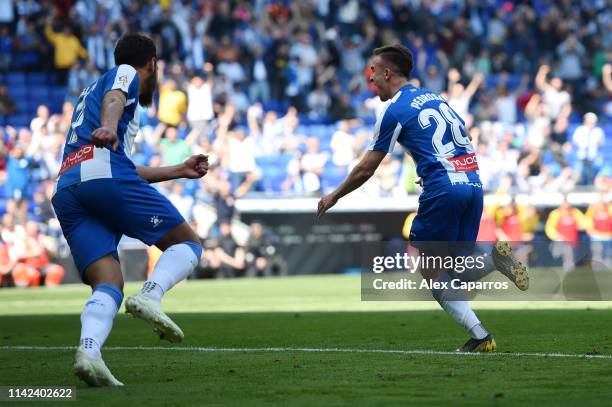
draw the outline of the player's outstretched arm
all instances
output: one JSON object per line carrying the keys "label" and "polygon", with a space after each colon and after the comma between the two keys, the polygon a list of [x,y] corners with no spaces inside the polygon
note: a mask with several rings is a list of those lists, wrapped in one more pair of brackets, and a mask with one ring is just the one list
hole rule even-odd
{"label": "player's outstretched arm", "polygon": [[208,172],[208,156],[200,154],[191,157],[182,164],[172,166],[158,167],[137,166],[136,169],[139,176],[149,183],[153,183],[182,178],[194,179],[203,177]]}
{"label": "player's outstretched arm", "polygon": [[327,210],[334,206],[340,198],[348,194],[363,185],[368,179],[372,177],[381,162],[387,153],[380,151],[367,151],[361,161],[356,165],[347,178],[336,190],[322,198],[318,203],[317,218],[321,218]]}

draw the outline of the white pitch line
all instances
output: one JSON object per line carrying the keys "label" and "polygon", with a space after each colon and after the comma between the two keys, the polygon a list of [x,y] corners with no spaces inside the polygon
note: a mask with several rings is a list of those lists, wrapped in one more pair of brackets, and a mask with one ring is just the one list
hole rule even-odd
{"label": "white pitch line", "polygon": [[[515,357],[566,358],[591,359],[601,359],[612,360],[612,355],[598,355],[555,353],[530,353],[524,352],[462,353],[445,351],[423,350],[406,350],[372,349],[328,348],[299,348],[279,347],[257,348],[228,348],[206,347],[173,347],[151,346],[112,346],[103,348],[106,351],[131,351],[135,350],[152,351],[168,351],[191,352],[218,353],[228,353],[232,352],[239,353],[259,352],[266,353],[289,353],[293,352],[308,353],[360,353],[383,354],[418,355],[451,356],[484,357],[508,356]],[[23,350],[41,351],[56,350],[76,350],[77,346],[0,346],[0,351]]]}

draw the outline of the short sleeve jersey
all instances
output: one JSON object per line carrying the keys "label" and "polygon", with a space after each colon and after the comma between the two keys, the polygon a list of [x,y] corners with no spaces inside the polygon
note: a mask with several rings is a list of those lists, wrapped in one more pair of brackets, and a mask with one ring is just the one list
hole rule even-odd
{"label": "short sleeve jersey", "polygon": [[[139,128],[139,119],[138,98],[139,78],[135,69],[129,65],[120,65],[105,73],[96,81],[82,91],[72,117],[72,121],[67,136],[63,153],[62,163],[57,183],[57,190],[88,180],[103,178],[115,178],[125,180],[139,179],[135,166],[131,159],[131,154],[134,140]],[[126,94],[126,105],[118,124],[117,133],[119,141],[119,146],[115,152],[110,145],[103,148],[96,148],[91,143],[91,134],[100,127],[102,104],[105,95],[112,90],[119,90]]]}
{"label": "short sleeve jersey", "polygon": [[374,130],[374,135],[369,150],[391,153],[396,142],[403,146],[415,160],[418,176],[422,178],[425,190],[450,184],[465,183],[480,184],[477,159],[474,148],[466,132],[463,121],[441,96],[427,89],[406,85],[400,89],[388,103],[377,119]]}

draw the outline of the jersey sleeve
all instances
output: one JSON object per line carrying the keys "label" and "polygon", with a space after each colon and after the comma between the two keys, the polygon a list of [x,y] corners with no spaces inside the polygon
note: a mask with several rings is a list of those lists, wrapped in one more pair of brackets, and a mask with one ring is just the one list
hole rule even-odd
{"label": "jersey sleeve", "polygon": [[128,104],[130,104],[137,100],[138,94],[138,80],[137,71],[130,65],[123,64],[118,66],[115,71],[108,79],[104,90],[104,94],[112,90],[120,90],[127,95]]}
{"label": "jersey sleeve", "polygon": [[374,134],[368,150],[375,151],[380,151],[388,153],[392,152],[396,141],[402,129],[402,125],[390,110],[390,104],[380,115],[377,120],[374,129]]}

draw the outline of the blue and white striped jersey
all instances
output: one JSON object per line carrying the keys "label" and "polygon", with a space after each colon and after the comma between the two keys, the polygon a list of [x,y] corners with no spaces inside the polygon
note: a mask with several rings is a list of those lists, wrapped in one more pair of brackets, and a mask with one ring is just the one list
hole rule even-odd
{"label": "blue and white striped jersey", "polygon": [[[72,117],[72,122],[69,130],[64,148],[62,164],[57,182],[57,190],[88,180],[103,178],[115,178],[125,180],[139,179],[134,165],[130,158],[134,139],[139,129],[138,93],[139,83],[139,78],[135,69],[129,65],[119,65],[103,75],[96,81],[82,91]],[[100,127],[100,119],[103,99],[106,93],[117,88],[126,94],[126,106],[118,124],[117,132],[119,143],[118,151],[112,151],[111,146],[96,148],[91,143],[91,134]]]}
{"label": "blue and white striped jersey", "polygon": [[418,176],[422,178],[424,188],[428,189],[450,184],[465,183],[480,184],[476,154],[464,127],[464,122],[448,105],[442,97],[425,88],[417,88],[411,85],[406,85],[399,90],[389,102],[378,118],[375,126],[373,139],[368,149],[374,151],[392,152],[396,141],[408,151],[416,162]]}

